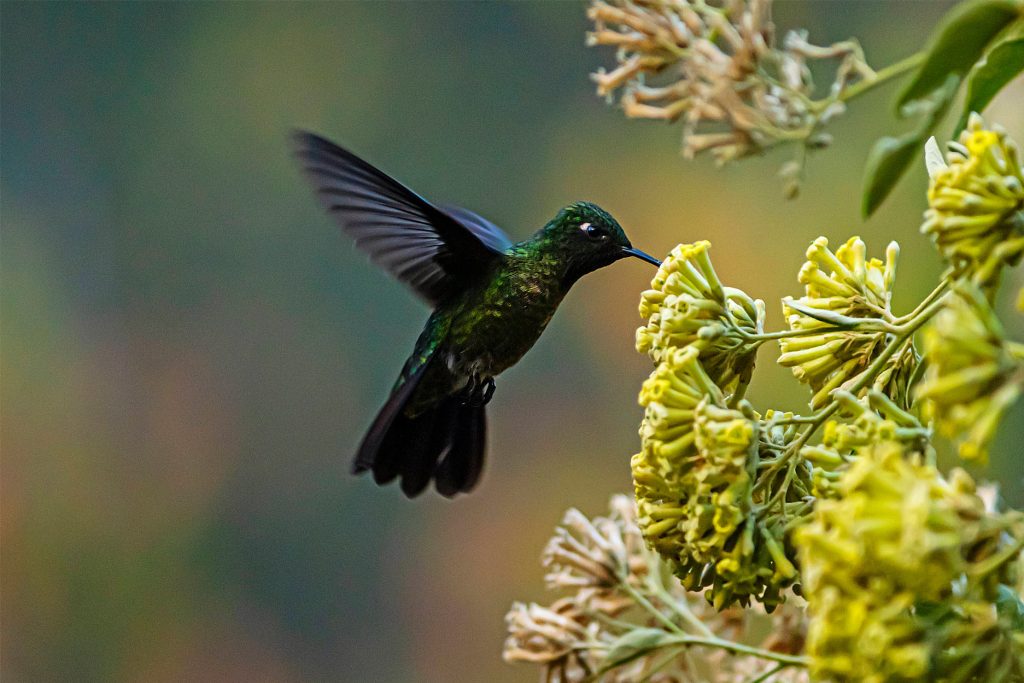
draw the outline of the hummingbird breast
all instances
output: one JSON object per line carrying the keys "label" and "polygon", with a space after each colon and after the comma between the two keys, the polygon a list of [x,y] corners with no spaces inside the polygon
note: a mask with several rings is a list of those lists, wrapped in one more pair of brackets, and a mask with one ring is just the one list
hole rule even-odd
{"label": "hummingbird breast", "polygon": [[454,377],[460,379],[476,374],[482,378],[493,377],[515,364],[535,343],[549,322],[565,294],[561,282],[563,270],[555,260],[512,258],[507,260],[484,286],[469,290],[456,305],[445,349],[449,367]]}

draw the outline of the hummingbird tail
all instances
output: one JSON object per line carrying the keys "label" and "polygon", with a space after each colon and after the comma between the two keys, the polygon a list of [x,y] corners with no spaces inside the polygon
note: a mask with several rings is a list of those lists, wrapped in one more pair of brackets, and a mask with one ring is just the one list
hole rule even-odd
{"label": "hummingbird tail", "polygon": [[466,402],[458,395],[447,396],[414,417],[405,414],[404,409],[414,392],[422,373],[422,368],[398,387],[381,410],[362,443],[353,464],[353,473],[371,470],[375,481],[382,486],[399,477],[402,492],[411,499],[422,493],[433,479],[438,492],[447,498],[472,490],[478,481],[483,467],[486,445],[486,415],[484,406]]}
{"label": "hummingbird tail", "polygon": [[434,470],[435,489],[443,496],[452,497],[458,493],[467,493],[475,487],[482,471],[486,447],[486,411],[483,405],[471,405],[459,402],[452,432],[451,444],[447,452]]}

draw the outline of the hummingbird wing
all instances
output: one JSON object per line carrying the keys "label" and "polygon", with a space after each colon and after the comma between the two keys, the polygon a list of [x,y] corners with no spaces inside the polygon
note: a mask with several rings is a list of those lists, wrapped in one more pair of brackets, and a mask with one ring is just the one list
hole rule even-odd
{"label": "hummingbird wing", "polygon": [[494,261],[503,258],[503,252],[512,242],[497,226],[467,210],[455,207],[438,207],[352,153],[315,134],[300,131],[294,134],[296,153],[307,175],[327,209],[372,261],[409,286],[413,291],[433,305],[445,300],[488,269]]}
{"label": "hummingbird wing", "polygon": [[500,227],[466,208],[450,205],[440,205],[440,209],[468,229],[486,246],[499,252],[503,252],[513,243]]}

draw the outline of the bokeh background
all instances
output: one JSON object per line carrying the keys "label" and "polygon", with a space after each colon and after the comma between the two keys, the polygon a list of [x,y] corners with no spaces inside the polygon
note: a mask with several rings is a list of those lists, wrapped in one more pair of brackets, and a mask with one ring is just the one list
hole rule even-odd
{"label": "bokeh background", "polygon": [[[625,261],[578,284],[533,352],[501,380],[491,408],[491,460],[479,491],[453,503],[429,494],[416,502],[347,474],[350,455],[390,386],[427,313],[405,290],[371,267],[318,208],[289,156],[287,131],[307,127],[346,144],[430,198],[467,205],[524,237],[570,200],[591,199],[610,209],[641,248],[660,255],[679,242],[708,237],[722,279],[768,301],[772,327],[781,325],[778,297],[799,292],[795,279],[807,243],[821,233],[837,241],[859,233],[877,255],[891,238],[903,245],[897,309],[927,292],[941,266],[927,240],[917,234],[927,181],[920,163],[878,215],[865,224],[858,215],[862,167],[872,140],[901,126],[889,114],[892,85],[857,102],[831,129],[836,145],[812,159],[801,199],[786,203],[776,171],[787,151],[719,170],[708,159],[688,163],[678,156],[678,128],[628,120],[595,96],[587,75],[611,55],[584,47],[585,7],[579,3],[4,3],[0,9],[0,188],[2,199],[2,676],[5,681],[527,681],[534,670],[502,664],[503,616],[512,599],[546,600],[537,556],[565,507],[601,512],[610,493],[629,489],[628,459],[637,447],[637,391],[649,364],[632,350],[638,297],[652,273],[646,264]],[[949,2],[778,2],[774,19],[781,28],[805,26],[816,43],[859,36],[873,65],[884,65],[916,49]],[[756,405],[800,409],[806,395],[764,348],[752,397]],[[1009,500],[1024,503],[1018,445],[1024,434],[1019,409],[1004,428],[986,475],[1002,477]],[[1024,85],[1019,80],[990,108],[990,116],[1024,139]]]}

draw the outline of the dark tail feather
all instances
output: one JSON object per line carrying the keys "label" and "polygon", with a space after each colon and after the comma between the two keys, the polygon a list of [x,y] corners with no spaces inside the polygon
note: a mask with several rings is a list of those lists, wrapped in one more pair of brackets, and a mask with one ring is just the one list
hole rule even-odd
{"label": "dark tail feather", "polygon": [[[400,413],[392,423],[379,448],[375,459],[371,465],[375,482],[380,485],[387,484],[399,475],[403,475],[402,484],[403,490],[416,484],[409,478],[416,479],[415,470],[428,458],[429,444],[434,428],[432,410],[411,419]],[[426,482],[418,487],[421,491]]]}
{"label": "dark tail feather", "polygon": [[[436,468],[438,461],[450,445],[453,425],[457,403],[450,398],[441,401],[414,419],[418,424],[416,431],[409,437],[405,435],[398,436],[395,441],[400,452],[399,461],[400,486],[404,494],[410,498],[416,497],[427,488]],[[410,439],[419,439],[417,444]]]}
{"label": "dark tail feather", "polygon": [[482,469],[486,444],[486,420],[484,407],[463,404],[461,397],[451,395],[414,417],[406,416],[403,411],[415,388],[419,374],[409,378],[394,392],[380,412],[360,446],[352,468],[354,473],[372,470],[375,482],[385,485],[399,476],[403,493],[411,498],[421,494],[433,477],[437,491],[447,497],[471,490],[478,481]]}
{"label": "dark tail feather", "polygon": [[461,492],[468,492],[474,488],[482,471],[486,446],[486,414],[484,406],[469,405],[460,403],[457,408],[457,414],[452,434],[452,443],[447,453],[434,472],[435,488],[442,496],[451,497]]}
{"label": "dark tail feather", "polygon": [[[357,474],[370,469],[375,469],[375,479],[379,452],[393,425],[401,416],[403,410],[419,383],[424,373],[422,368],[410,376],[399,386],[393,392],[378,414],[359,447],[352,466],[352,473]],[[377,483],[385,483],[394,478],[395,474],[386,477],[387,472],[385,468]]]}

